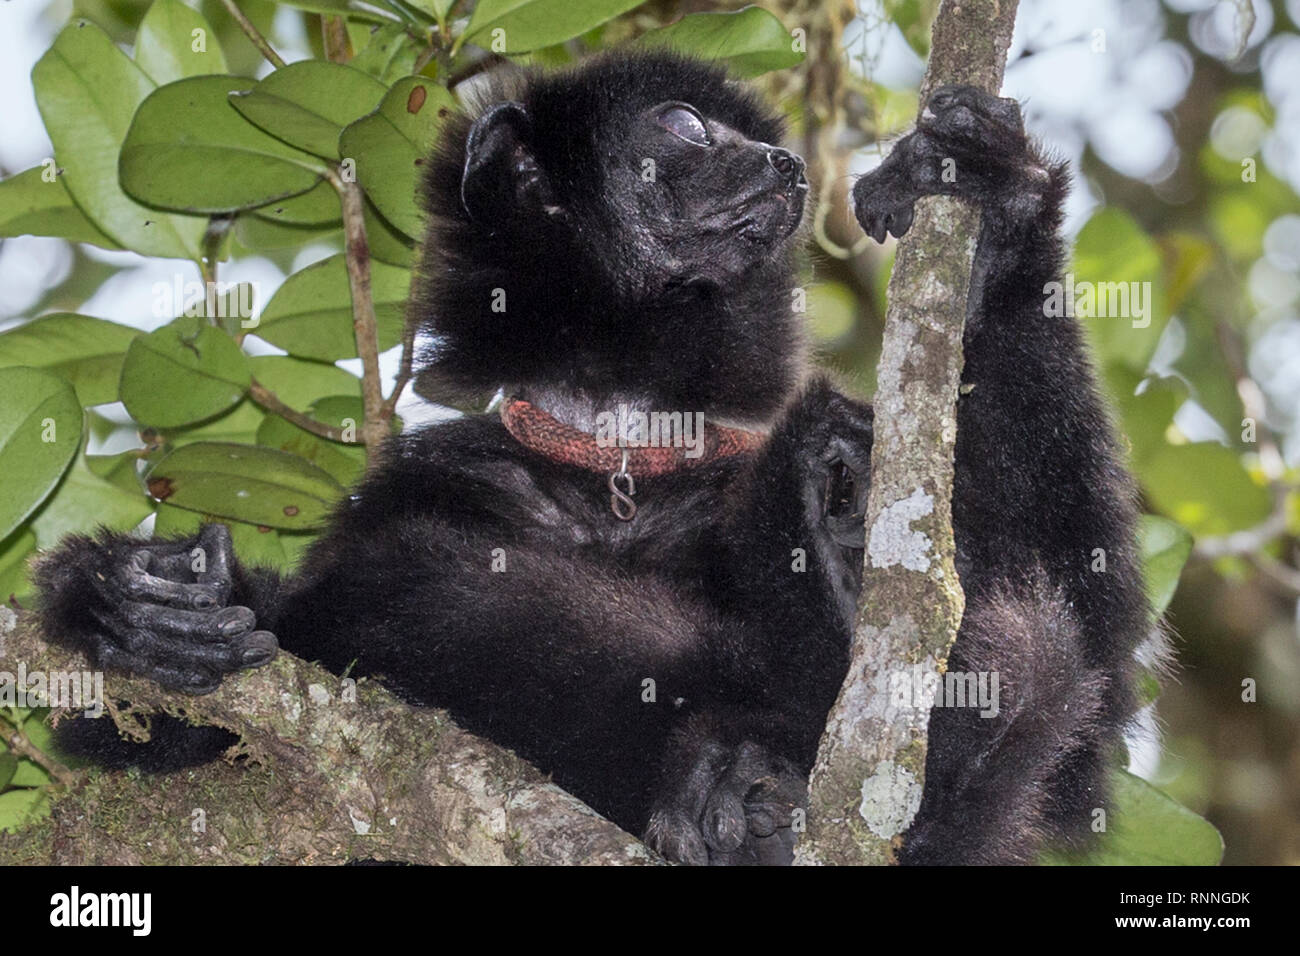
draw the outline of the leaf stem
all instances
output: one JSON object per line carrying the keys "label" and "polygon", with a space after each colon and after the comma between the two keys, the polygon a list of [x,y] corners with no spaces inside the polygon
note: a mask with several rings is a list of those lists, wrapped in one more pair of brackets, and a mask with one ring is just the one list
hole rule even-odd
{"label": "leaf stem", "polygon": [[279,399],[275,393],[253,378],[249,387],[249,397],[259,406],[320,437],[339,442],[347,442],[342,429],[328,425],[292,408]]}
{"label": "leaf stem", "polygon": [[284,67],[286,63],[258,30],[239,8],[233,0],[221,0],[223,5],[250,40],[270,63],[277,68]]}
{"label": "leaf stem", "polygon": [[226,213],[211,216],[201,243],[201,253],[198,263],[202,280],[206,283],[215,283],[217,279],[220,247],[234,223],[234,216]]}

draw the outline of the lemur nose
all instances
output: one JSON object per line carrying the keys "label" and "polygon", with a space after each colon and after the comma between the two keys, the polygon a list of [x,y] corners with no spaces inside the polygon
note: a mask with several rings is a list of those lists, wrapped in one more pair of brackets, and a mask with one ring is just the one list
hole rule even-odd
{"label": "lemur nose", "polygon": [[787,150],[776,147],[768,147],[767,158],[769,165],[786,181],[793,186],[802,181],[805,167],[804,161],[797,155]]}

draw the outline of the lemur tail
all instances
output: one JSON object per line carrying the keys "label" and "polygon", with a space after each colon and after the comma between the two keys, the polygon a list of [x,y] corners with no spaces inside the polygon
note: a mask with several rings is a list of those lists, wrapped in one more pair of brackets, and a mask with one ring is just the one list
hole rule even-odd
{"label": "lemur tail", "polygon": [[1067,603],[1039,572],[1026,581],[972,596],[947,668],[950,674],[982,674],[998,690],[997,707],[947,706],[939,699],[931,712],[925,795],[916,820],[906,836],[899,860],[907,865],[1032,863],[1045,843],[1078,843],[1092,817],[1091,809],[1105,806],[1105,777],[1114,743],[1104,732],[1108,677],[1104,672],[1087,667],[1081,627]]}

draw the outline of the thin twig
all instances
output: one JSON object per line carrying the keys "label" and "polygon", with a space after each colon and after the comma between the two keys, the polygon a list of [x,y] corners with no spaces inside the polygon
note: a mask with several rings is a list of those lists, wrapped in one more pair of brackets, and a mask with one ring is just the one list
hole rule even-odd
{"label": "thin twig", "polygon": [[255,379],[251,379],[248,396],[258,405],[264,409],[280,416],[317,436],[338,442],[347,442],[342,429],[328,425],[292,408],[279,399],[277,395]]}
{"label": "thin twig", "polygon": [[381,411],[381,418],[386,423],[391,420],[404,390],[413,377],[413,361],[415,330],[414,324],[408,321],[404,327],[401,360],[398,373],[392,390],[389,396],[383,403]]}
{"label": "thin twig", "polygon": [[1285,596],[1292,599],[1300,598],[1300,572],[1286,564],[1262,552],[1256,551],[1245,555],[1246,560],[1268,581]]}
{"label": "thin twig", "polygon": [[55,759],[46,754],[32,743],[20,726],[7,714],[1,717],[7,725],[4,736],[5,743],[13,752],[22,756],[46,770],[55,781],[64,786],[70,786],[75,783],[77,778],[74,772]]}
{"label": "thin twig", "polygon": [[362,439],[366,447],[368,464],[372,466],[377,462],[379,447],[388,430],[384,414],[384,400],[379,364],[378,331],[371,285],[370,256],[364,218],[364,195],[358,183],[344,181],[337,171],[330,169],[325,177],[340,195],[345,241],[345,258],[349,279],[352,305],[354,333],[358,356],[363,364],[362,386],[365,421],[362,430]]}
{"label": "thin twig", "polygon": [[345,19],[340,16],[321,15],[321,24],[323,45],[326,59],[336,63],[346,63],[352,59],[353,53]]}
{"label": "thin twig", "polygon": [[411,75],[419,75],[424,68],[438,53],[441,48],[441,44],[435,37],[441,35],[435,32],[430,36],[428,45],[418,56],[411,69]]}
{"label": "thin twig", "polygon": [[1287,533],[1289,520],[1286,494],[1276,494],[1274,507],[1269,515],[1260,523],[1250,528],[1219,536],[1202,537],[1195,545],[1195,553],[1201,558],[1212,559],[1228,556],[1245,556],[1257,552],[1276,539]]}
{"label": "thin twig", "polygon": [[439,73],[444,75],[450,71],[450,58],[451,44],[445,19],[429,32],[427,47],[418,56],[411,70],[411,74],[420,74],[430,61],[437,57],[439,66]]}
{"label": "thin twig", "polygon": [[220,214],[211,216],[202,240],[200,258],[198,263],[203,281],[207,283],[215,283],[217,278],[220,247],[233,225],[234,217],[229,214]]}
{"label": "thin twig", "polygon": [[223,5],[238,24],[246,35],[268,61],[276,68],[284,67],[286,63],[257,29],[238,7],[233,0],[221,0]]}
{"label": "thin twig", "polygon": [[[391,411],[386,415],[379,364],[378,331],[371,282],[370,254],[364,219],[365,198],[361,187],[354,181],[346,181],[337,168],[330,168],[324,176],[339,194],[345,237],[345,260],[349,278],[356,349],[363,366],[362,385],[364,413],[362,440],[366,447],[367,465],[372,468],[377,464],[382,441],[388,432],[387,422],[391,417]],[[343,18],[322,16],[321,21],[326,58],[333,62],[345,62],[351,58],[351,47]]]}

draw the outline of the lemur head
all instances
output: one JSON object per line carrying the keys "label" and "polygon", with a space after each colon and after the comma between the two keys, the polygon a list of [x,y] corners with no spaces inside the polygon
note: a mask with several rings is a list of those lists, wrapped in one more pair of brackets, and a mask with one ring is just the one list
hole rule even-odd
{"label": "lemur head", "polygon": [[448,124],[430,161],[422,193],[430,224],[412,298],[411,320],[432,338],[422,357],[430,380],[459,392],[489,392],[503,385],[579,388],[592,395],[644,394],[668,406],[742,420],[762,420],[778,409],[802,372],[803,347],[797,315],[793,314],[791,251],[809,193],[802,160],[779,146],[783,125],[754,95],[715,66],[665,53],[605,54],[566,71],[492,76],[478,108]]}

